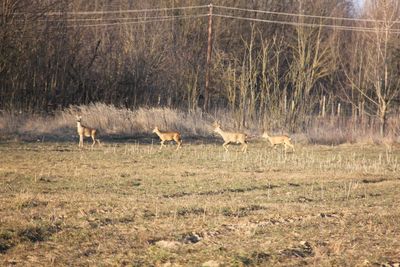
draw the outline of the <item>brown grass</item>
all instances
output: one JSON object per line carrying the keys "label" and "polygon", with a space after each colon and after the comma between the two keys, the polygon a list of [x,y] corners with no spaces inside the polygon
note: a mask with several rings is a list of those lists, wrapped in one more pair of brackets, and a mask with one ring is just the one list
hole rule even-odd
{"label": "brown grass", "polygon": [[376,120],[355,121],[351,118],[328,117],[324,118],[316,117],[305,127],[303,132],[290,133],[287,129],[262,129],[258,121],[248,121],[246,129],[239,129],[233,114],[224,110],[216,110],[212,115],[203,113],[200,111],[188,113],[183,111],[166,108],[141,108],[134,110],[120,108],[100,103],[83,106],[72,106],[65,110],[56,112],[52,115],[27,114],[23,113],[0,111],[0,140],[51,141],[69,141],[76,140],[76,115],[82,115],[84,125],[99,129],[101,138],[109,140],[142,136],[147,136],[155,126],[165,129],[175,130],[181,132],[184,139],[188,137],[196,137],[207,138],[213,136],[212,121],[220,120],[225,130],[232,131],[240,130],[249,134],[250,138],[259,138],[264,130],[268,130],[271,135],[288,134],[293,138],[295,143],[335,145],[350,143],[391,145],[400,142],[400,117],[396,115],[391,116],[388,123],[388,134],[383,139],[379,134],[379,125]]}
{"label": "brown grass", "polygon": [[156,126],[163,128],[174,129],[183,132],[187,135],[192,136],[207,136],[212,132],[211,121],[208,117],[200,112],[193,112],[189,114],[181,111],[165,108],[140,108],[136,110],[121,109],[113,106],[98,103],[85,106],[73,106],[62,111],[57,112],[53,115],[45,115],[27,114],[11,112],[4,112],[0,113],[0,139],[25,140],[72,140],[76,134],[76,115],[81,115],[83,124],[100,130],[100,134],[105,138],[116,137],[129,137],[151,133],[151,130]]}
{"label": "brown grass", "polygon": [[219,144],[187,144],[178,152],[173,145],[160,152],[157,144],[143,144],[139,138],[137,143],[106,143],[101,147],[79,150],[76,143],[26,143],[6,142],[0,143],[0,265],[53,265],[57,266],[90,265],[166,266],[171,265],[200,266],[204,263],[226,266],[298,266],[303,265],[326,266],[378,266],[399,262],[400,232],[400,179],[400,148],[396,146],[389,150],[382,146],[367,145],[309,146],[298,145],[295,153],[285,153],[281,150],[272,150],[263,142],[251,141],[247,154],[240,153],[237,145],[227,154]]}

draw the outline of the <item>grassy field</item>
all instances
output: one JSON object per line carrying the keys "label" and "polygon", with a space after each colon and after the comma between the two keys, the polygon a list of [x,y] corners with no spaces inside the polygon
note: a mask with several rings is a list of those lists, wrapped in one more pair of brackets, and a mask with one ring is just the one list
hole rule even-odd
{"label": "grassy field", "polygon": [[0,265],[110,266],[114,265],[145,266],[297,266],[305,265],[324,266],[395,266],[400,260],[400,148],[395,146],[390,150],[383,146],[358,145],[324,146],[296,145],[296,153],[285,153],[281,150],[272,150],[264,142],[252,141],[247,154],[239,153],[239,146],[231,146],[230,153],[225,153],[220,143],[184,142],[184,147],[178,152],[172,144],[160,152],[157,144],[128,141],[119,143],[104,143],[101,147],[78,149],[77,143],[38,142],[34,143],[8,142],[0,143]]}

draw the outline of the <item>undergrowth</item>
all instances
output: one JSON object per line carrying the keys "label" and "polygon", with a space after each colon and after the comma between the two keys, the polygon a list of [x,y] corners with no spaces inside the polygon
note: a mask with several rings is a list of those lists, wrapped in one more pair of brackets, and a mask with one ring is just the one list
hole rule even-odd
{"label": "undergrowth", "polygon": [[384,138],[379,135],[375,121],[358,122],[350,118],[326,117],[327,118],[316,117],[302,130],[294,133],[286,129],[276,129],[267,126],[264,130],[257,120],[246,121],[244,129],[238,129],[232,113],[223,109],[214,111],[213,114],[205,113],[200,110],[191,112],[163,107],[141,108],[131,110],[101,103],[79,106],[72,106],[49,115],[37,114],[31,114],[8,111],[0,111],[0,140],[47,141],[69,141],[77,139],[76,128],[76,115],[82,115],[84,125],[98,129],[102,139],[123,138],[141,138],[152,135],[152,130],[156,125],[162,130],[179,130],[184,137],[200,138],[214,136],[212,123],[216,120],[222,121],[222,129],[233,131],[238,130],[246,132],[252,138],[259,138],[265,129],[274,134],[283,134],[290,135],[295,142],[316,144],[335,145],[346,143],[359,143],[392,145],[400,142],[400,116],[394,116],[389,119],[388,128],[388,133]]}

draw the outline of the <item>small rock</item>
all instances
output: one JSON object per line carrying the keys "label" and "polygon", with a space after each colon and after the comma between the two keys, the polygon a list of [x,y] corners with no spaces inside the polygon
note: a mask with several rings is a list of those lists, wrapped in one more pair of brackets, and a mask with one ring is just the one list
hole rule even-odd
{"label": "small rock", "polygon": [[191,243],[193,244],[198,242],[202,240],[202,239],[198,234],[194,233],[189,233],[191,234],[186,235],[183,239],[182,241],[187,244]]}

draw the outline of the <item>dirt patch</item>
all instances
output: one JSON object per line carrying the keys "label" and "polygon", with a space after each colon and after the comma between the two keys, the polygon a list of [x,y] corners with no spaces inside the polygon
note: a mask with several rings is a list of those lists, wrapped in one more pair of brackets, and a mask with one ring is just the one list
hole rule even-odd
{"label": "dirt patch", "polygon": [[313,256],[315,254],[313,249],[310,243],[306,241],[302,241],[299,245],[294,247],[282,250],[280,254],[283,256],[288,257],[297,257],[304,258]]}
{"label": "dirt patch", "polygon": [[221,210],[221,214],[224,216],[231,217],[243,217],[248,215],[252,212],[262,210],[266,210],[267,208],[263,206],[257,205],[250,205],[248,206],[240,207],[236,209],[231,209],[233,208],[226,207]]}
{"label": "dirt patch", "polygon": [[163,196],[166,198],[178,198],[186,196],[190,196],[194,195],[205,196],[220,195],[226,193],[242,193],[254,191],[259,190],[266,190],[273,189],[279,187],[279,186],[269,184],[269,185],[254,186],[241,188],[230,188],[218,190],[211,191],[195,192],[191,193],[185,192],[179,192],[172,194],[164,194]]}
{"label": "dirt patch", "polygon": [[383,182],[388,180],[384,178],[379,178],[377,179],[364,179],[363,178],[362,183],[370,184],[368,183],[378,183]]}
{"label": "dirt patch", "polygon": [[41,201],[33,199],[26,201],[25,202],[21,204],[21,208],[31,208],[40,207],[40,206],[44,207],[48,205],[48,202],[46,201]]}
{"label": "dirt patch", "polygon": [[313,199],[301,196],[301,198],[300,196],[297,200],[297,202],[303,203],[306,203],[313,202]]}
{"label": "dirt patch", "polygon": [[14,231],[9,230],[5,230],[0,232],[0,253],[5,253],[8,249],[12,248],[15,244],[13,239],[15,238],[15,234]]}
{"label": "dirt patch", "polygon": [[23,240],[25,240],[33,242],[39,242],[47,240],[50,237],[55,233],[61,229],[57,226],[49,226],[43,225],[45,226],[33,226],[23,229],[18,232],[18,236]]}
{"label": "dirt patch", "polygon": [[192,207],[190,208],[181,208],[177,210],[177,215],[180,216],[197,215],[203,215],[205,211],[203,208]]}
{"label": "dirt patch", "polygon": [[270,260],[271,256],[269,253],[262,252],[258,251],[255,251],[249,255],[237,255],[235,258],[235,259],[240,265],[249,266],[262,266],[266,264]]}

